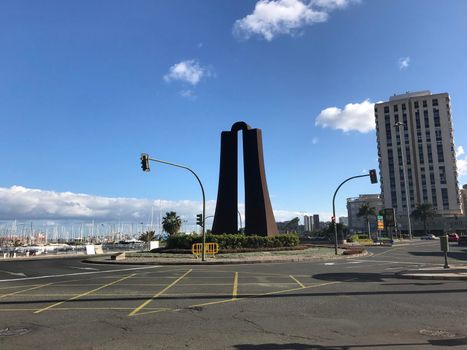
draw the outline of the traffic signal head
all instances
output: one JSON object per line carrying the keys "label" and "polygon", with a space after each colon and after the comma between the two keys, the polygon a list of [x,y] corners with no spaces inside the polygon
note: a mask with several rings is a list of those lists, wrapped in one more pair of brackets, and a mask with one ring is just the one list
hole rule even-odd
{"label": "traffic signal head", "polygon": [[202,228],[203,226],[203,215],[201,214],[197,214],[196,216],[197,218],[197,222],[196,220],[197,225],[201,226]]}
{"label": "traffic signal head", "polygon": [[149,155],[145,153],[142,153],[140,158],[141,162],[141,167],[143,171],[148,172],[150,171],[149,162]]}
{"label": "traffic signal head", "polygon": [[375,169],[373,169],[369,171],[370,180],[372,184],[378,183],[377,174]]}

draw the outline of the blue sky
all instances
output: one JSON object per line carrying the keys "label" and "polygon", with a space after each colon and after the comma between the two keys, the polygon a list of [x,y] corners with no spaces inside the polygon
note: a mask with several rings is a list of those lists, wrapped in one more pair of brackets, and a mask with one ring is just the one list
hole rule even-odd
{"label": "blue sky", "polygon": [[[198,172],[205,185],[208,199],[214,201],[217,195],[220,133],[239,120],[262,129],[268,185],[273,207],[281,219],[301,212],[330,214],[333,189],[345,178],[377,166],[376,138],[369,112],[372,103],[387,99],[391,94],[428,89],[435,93],[447,92],[451,95],[456,146],[467,147],[467,107],[466,88],[467,64],[467,2],[461,1],[404,0],[370,1],[327,0],[227,1],[38,1],[5,0],[0,3],[0,118],[2,134],[0,138],[0,197],[3,201],[1,219],[27,218],[96,218],[115,219],[105,206],[110,198],[121,198],[129,216],[147,215],[146,204],[130,205],[124,198],[147,200],[162,199],[188,216],[196,212],[200,195],[197,183],[186,172],[156,164],[149,175],[141,171],[138,158],[141,152],[190,166]],[[338,213],[345,216],[345,198],[364,193],[378,193],[380,188],[365,179],[347,184],[339,194]],[[316,122],[320,113],[331,107],[341,119],[333,124]],[[88,206],[73,194],[88,194],[95,200]],[[63,214],[63,205],[82,210]],[[54,202],[54,198],[65,198],[64,191],[73,199]],[[459,152],[460,164],[465,167],[465,156]],[[466,173],[459,180],[461,184],[467,183]],[[186,207],[179,203],[192,203]]]}

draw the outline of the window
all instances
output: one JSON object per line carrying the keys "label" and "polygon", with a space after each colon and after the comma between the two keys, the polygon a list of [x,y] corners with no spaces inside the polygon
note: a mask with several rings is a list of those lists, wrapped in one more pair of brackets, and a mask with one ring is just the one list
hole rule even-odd
{"label": "window", "polygon": [[444,166],[440,166],[439,168],[440,178],[440,183],[442,184],[446,184],[446,183],[445,167]]}
{"label": "window", "polygon": [[431,142],[431,134],[429,130],[426,130],[425,134],[426,138],[427,143],[428,142]]}
{"label": "window", "polygon": [[420,117],[420,115],[418,111],[415,112],[416,124],[416,128],[419,129],[421,128]]}
{"label": "window", "polygon": [[428,111],[426,110],[425,109],[423,113],[424,115],[424,120],[425,128],[429,128],[429,126]]}
{"label": "window", "polygon": [[393,111],[396,112],[398,111],[398,105],[394,105],[393,107]]}
{"label": "window", "polygon": [[427,147],[428,162],[431,163],[433,163],[432,148],[431,144],[428,144]]}
{"label": "window", "polygon": [[433,172],[430,172],[430,181],[431,185],[434,185],[435,183],[435,176]]}
{"label": "window", "polygon": [[424,164],[424,157],[423,150],[423,146],[422,144],[418,144],[419,160],[420,164]]}
{"label": "window", "polygon": [[437,150],[438,158],[438,162],[444,162],[444,160],[443,145],[441,144],[437,144]]}
{"label": "window", "polygon": [[432,106],[438,106],[438,100],[437,99],[433,99],[432,102]]}
{"label": "window", "polygon": [[404,103],[402,103],[402,110],[405,111],[406,109],[406,104]]}
{"label": "window", "polygon": [[436,129],[438,130],[435,130],[435,135],[436,141],[442,141],[442,134],[440,129]]}
{"label": "window", "polygon": [[384,113],[389,113],[389,106],[385,106],[384,109]]}
{"label": "window", "polygon": [[440,118],[439,109],[435,108],[433,109],[434,121],[435,127],[440,127]]}
{"label": "window", "polygon": [[414,103],[414,108],[419,108],[419,103],[420,102],[416,101]]}
{"label": "window", "polygon": [[426,108],[427,106],[427,101],[425,100],[423,100],[423,107]]}
{"label": "window", "polygon": [[448,192],[446,188],[442,188],[441,190],[443,206],[443,209],[449,209],[449,201]]}

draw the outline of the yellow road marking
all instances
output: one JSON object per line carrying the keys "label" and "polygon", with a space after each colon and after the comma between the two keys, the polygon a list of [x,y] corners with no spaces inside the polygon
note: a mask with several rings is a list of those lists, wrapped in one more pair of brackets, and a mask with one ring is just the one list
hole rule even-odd
{"label": "yellow road marking", "polygon": [[94,289],[90,291],[80,294],[68,299],[62,301],[51,305],[41,309],[34,311],[36,312],[33,313],[38,314],[45,311],[55,307],[69,301],[75,300],[87,295],[91,294],[97,291],[107,287],[115,284],[126,279],[130,278],[136,274],[132,274],[122,278]]}
{"label": "yellow road marking", "polygon": [[234,277],[233,287],[232,294],[232,299],[236,299],[237,298],[238,282],[238,272],[235,272]]}
{"label": "yellow road marking", "polygon": [[192,271],[192,269],[190,269],[181,276],[155,295],[151,298],[147,300],[132,311],[128,316],[133,316],[135,315],[142,309],[152,301],[152,300],[157,298],[164,293],[169,289],[176,284]]}
{"label": "yellow road marking", "polygon": [[320,284],[311,285],[303,287],[283,290],[265,293],[259,294],[255,294],[250,296],[242,297],[234,299],[228,299],[224,300],[205,303],[192,305],[188,306],[188,308],[202,307],[205,306],[224,303],[238,301],[246,299],[250,299],[265,296],[277,294],[281,294],[294,291],[319,287],[329,285],[340,283],[342,283],[342,281],[335,281],[333,282],[328,282]]}
{"label": "yellow road marking", "polygon": [[52,284],[53,283],[47,283],[49,284],[44,284],[37,286],[22,290],[14,292],[1,295],[0,294],[0,299],[3,298],[14,295],[25,292],[32,290],[38,289]]}
{"label": "yellow road marking", "polygon": [[292,275],[288,275],[302,288],[306,288],[304,287],[306,286],[297,279],[293,276]]}

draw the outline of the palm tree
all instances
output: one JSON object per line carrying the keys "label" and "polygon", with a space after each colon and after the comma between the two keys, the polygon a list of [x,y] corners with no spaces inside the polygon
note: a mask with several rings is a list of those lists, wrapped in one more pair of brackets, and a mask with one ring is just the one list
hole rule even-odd
{"label": "palm tree", "polygon": [[433,209],[432,204],[428,203],[421,203],[423,204],[418,204],[411,214],[412,217],[416,220],[422,221],[424,225],[425,236],[427,233],[427,227],[426,225],[428,220],[433,218],[437,216],[437,213],[435,209]]}
{"label": "palm tree", "polygon": [[166,214],[164,218],[163,216],[162,224],[164,231],[165,231],[170,235],[177,234],[180,229],[182,222],[179,216],[177,216],[176,212],[172,211],[170,212],[166,212]]}
{"label": "palm tree", "polygon": [[358,217],[365,217],[368,229],[368,235],[369,239],[371,238],[370,221],[370,217],[376,216],[376,210],[374,207],[370,207],[368,203],[367,204],[363,204],[359,209],[358,213],[357,214]]}
{"label": "palm tree", "polygon": [[139,236],[139,240],[144,241],[142,242],[148,243],[154,240],[155,238],[155,231],[146,231],[146,232],[142,234]]}

